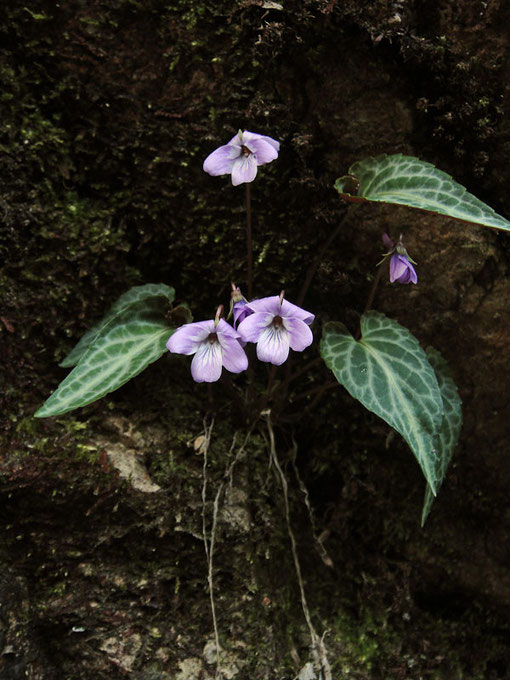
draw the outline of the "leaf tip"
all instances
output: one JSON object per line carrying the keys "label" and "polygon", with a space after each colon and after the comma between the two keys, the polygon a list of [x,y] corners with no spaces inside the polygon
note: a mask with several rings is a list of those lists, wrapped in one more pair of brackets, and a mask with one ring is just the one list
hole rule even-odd
{"label": "leaf tip", "polygon": [[345,194],[352,195],[356,196],[358,192],[360,185],[360,181],[353,175],[348,174],[343,176],[339,178],[335,181],[334,188],[340,193]]}
{"label": "leaf tip", "polygon": [[33,415],[33,417],[38,418],[42,418],[46,417],[46,414],[44,412],[44,406],[43,404]]}

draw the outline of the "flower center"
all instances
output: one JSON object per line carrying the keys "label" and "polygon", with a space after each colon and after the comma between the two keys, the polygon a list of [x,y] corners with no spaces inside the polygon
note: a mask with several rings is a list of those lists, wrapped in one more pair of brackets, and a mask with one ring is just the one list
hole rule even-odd
{"label": "flower center", "polygon": [[208,341],[211,345],[216,343],[218,341],[217,338],[217,333],[213,332],[211,332],[208,337],[207,339]]}
{"label": "flower center", "polygon": [[244,145],[241,145],[241,150],[243,155],[247,157],[252,153],[248,147]]}
{"label": "flower center", "polygon": [[273,320],[272,323],[273,327],[278,328],[282,326],[283,324],[282,316],[276,315]]}

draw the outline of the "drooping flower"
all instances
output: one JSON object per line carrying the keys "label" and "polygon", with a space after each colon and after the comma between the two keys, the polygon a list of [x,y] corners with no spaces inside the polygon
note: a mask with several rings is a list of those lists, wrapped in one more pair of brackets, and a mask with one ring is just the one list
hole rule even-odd
{"label": "drooping flower", "polygon": [[246,306],[253,312],[239,324],[238,331],[244,341],[257,343],[257,356],[259,360],[277,365],[283,364],[288,357],[289,349],[296,351],[302,351],[312,343],[313,336],[309,326],[314,321],[314,315],[285,300],[282,292],[280,296],[274,296],[248,302]]}
{"label": "drooping flower", "polygon": [[221,146],[211,153],[205,160],[203,166],[204,171],[213,176],[231,174],[232,183],[235,187],[239,184],[253,182],[257,173],[257,167],[270,162],[277,158],[280,146],[279,142],[270,137],[255,133],[240,130],[226,145]]}
{"label": "drooping flower", "polygon": [[231,295],[230,310],[228,318],[232,315],[234,319],[234,328],[237,328],[238,324],[247,316],[253,313],[248,307],[246,298],[242,294],[241,289],[232,282],[231,285]]}
{"label": "drooping flower", "polygon": [[240,373],[248,368],[248,359],[240,343],[240,335],[227,322],[220,318],[222,307],[221,305],[214,320],[203,321],[186,324],[177,329],[165,344],[170,352],[187,355],[195,355],[191,364],[191,371],[193,379],[197,382],[215,382],[220,378],[223,366],[232,373]]}
{"label": "drooping flower", "polygon": [[387,234],[383,234],[383,241],[388,250],[383,257],[383,262],[386,257],[390,256],[390,283],[397,282],[402,284],[417,283],[417,275],[413,265],[417,263],[409,256],[406,249],[403,244],[401,235],[396,245]]}
{"label": "drooping flower", "polygon": [[234,327],[237,328],[240,323],[248,316],[253,313],[248,307],[248,303],[244,299],[234,303],[233,308]]}

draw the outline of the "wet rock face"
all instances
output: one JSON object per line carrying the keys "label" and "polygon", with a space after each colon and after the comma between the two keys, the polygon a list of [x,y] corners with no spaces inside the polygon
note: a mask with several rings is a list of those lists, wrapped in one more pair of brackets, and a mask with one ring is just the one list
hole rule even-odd
{"label": "wet rock face", "polygon": [[[58,420],[34,421],[31,415],[65,375],[57,364],[86,329],[130,286],[160,280],[176,287],[179,300],[192,301],[195,318],[209,318],[211,307],[227,298],[231,280],[243,280],[242,192],[202,172],[202,159],[240,127],[269,134],[283,142],[278,161],[262,168],[253,187],[256,288],[262,297],[284,287],[295,296],[313,255],[346,213],[331,185],[356,159],[381,153],[410,153],[435,163],[504,215],[509,216],[508,10],[503,3],[443,2],[204,2],[107,0],[98,4],[38,2],[2,8],[0,66],[2,83],[0,253],[0,503],[2,518],[0,605],[0,679],[214,677],[215,659],[203,531],[210,535],[219,490],[213,580],[225,677],[274,678],[314,673],[279,483],[268,467],[267,432],[256,428],[243,451],[244,423],[225,392],[214,392],[215,426],[208,458],[205,504],[203,430],[208,396],[190,381],[187,363],[166,357],[112,396]],[[340,390],[331,393],[316,413],[277,433],[289,485],[291,515],[313,620],[323,620],[335,672],[355,678],[420,677],[426,675],[505,678],[509,667],[507,617],[510,604],[508,467],[509,236],[400,208],[364,206],[350,219],[322,261],[305,305],[320,316],[356,323],[382,251],[381,233],[404,234],[409,251],[418,263],[418,287],[382,285],[375,305],[441,351],[451,366],[464,403],[464,429],[453,465],[423,533],[418,529],[423,479],[404,444]],[[324,540],[329,563],[315,540],[289,451],[293,435],[298,445],[296,468],[308,490],[317,535]],[[226,469],[239,452],[234,474],[225,481]]]}

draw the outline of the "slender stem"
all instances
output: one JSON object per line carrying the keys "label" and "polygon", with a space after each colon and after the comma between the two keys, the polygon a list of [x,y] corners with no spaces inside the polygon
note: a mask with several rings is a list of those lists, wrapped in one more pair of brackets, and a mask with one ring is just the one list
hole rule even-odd
{"label": "slender stem", "polygon": [[326,390],[325,389],[317,393],[310,403],[302,412],[301,417],[313,412],[315,408],[320,401],[323,397],[326,392]]}
{"label": "slender stem", "polygon": [[268,379],[268,383],[266,393],[266,404],[269,399],[271,394],[272,389],[276,370],[276,365],[271,365],[270,373]]}
{"label": "slender stem", "polygon": [[378,286],[382,276],[383,270],[382,266],[378,268],[377,273],[375,277],[368,297],[367,302],[365,306],[364,313],[368,312],[371,308],[373,303]]}
{"label": "slender stem", "polygon": [[338,381],[334,380],[336,381],[331,381],[323,385],[318,386],[307,391],[299,394],[291,400],[294,402],[300,400],[317,393],[321,394],[326,391],[333,388],[337,388],[339,385]]}
{"label": "slender stem", "polygon": [[[305,296],[312,281],[321,262],[324,255],[344,225],[348,217],[359,204],[354,204],[349,207],[344,216],[340,221],[336,228],[329,236],[318,253],[311,265],[308,269],[300,291],[296,301],[297,306],[301,306],[304,300]],[[285,379],[283,383],[283,386],[287,387],[291,379],[291,360],[288,360],[286,368]]]}
{"label": "slender stem", "polygon": [[297,413],[288,416],[284,416],[280,418],[280,422],[289,424],[293,424],[297,422],[302,422],[305,420],[309,413],[312,413],[317,405],[323,397],[327,390],[333,387],[331,384],[328,388],[322,389],[316,393],[315,397],[312,400],[305,408]]}
{"label": "slender stem", "polygon": [[[374,301],[375,295],[380,281],[384,270],[384,266],[382,265],[377,269],[377,273],[373,281],[369,294],[365,307],[363,314],[364,314],[370,310]],[[355,339],[359,340],[361,336],[361,326],[360,326],[356,335]]]}
{"label": "slender stem", "polygon": [[239,399],[239,394],[235,388],[229,373],[226,371],[222,371],[221,377],[220,379],[222,384],[229,392],[232,398],[236,401]]}
{"label": "slender stem", "polygon": [[[245,201],[246,205],[246,237],[247,259],[247,295],[249,301],[253,298],[253,264],[252,241],[252,226],[251,203],[251,184],[246,182],[246,197]],[[247,378],[247,395],[248,403],[251,404],[253,400],[253,368],[251,360],[248,365]]]}
{"label": "slender stem", "polygon": [[251,204],[251,184],[246,182],[246,234],[247,256],[247,292],[248,300],[251,300],[253,296],[253,264],[252,241],[252,227]]}
{"label": "slender stem", "polygon": [[[354,214],[361,204],[355,203],[349,206],[345,214],[337,226],[324,243],[312,264],[309,268],[297,299],[296,304],[301,306],[309,287],[326,252],[329,248],[336,237],[345,226],[348,221]],[[285,379],[283,384],[287,386],[291,379],[291,361],[288,361],[286,370]]]}
{"label": "slender stem", "polygon": [[276,365],[271,365],[271,368],[269,372],[268,378],[268,382],[267,386],[266,391],[261,402],[261,405],[258,411],[263,411],[266,409],[271,396],[271,394],[273,387],[274,378],[276,370]]}
{"label": "slender stem", "polygon": [[315,365],[319,364],[323,361],[322,357],[316,357],[316,358],[308,362],[298,370],[288,375],[278,388],[282,390],[287,388],[290,382],[296,379]]}
{"label": "slender stem", "polygon": [[324,255],[349,218],[351,217],[361,204],[357,203],[350,205],[346,213],[339,223],[334,231],[330,235],[323,245],[307,272],[306,276],[297,300],[297,305],[301,306],[310,285],[321,262]]}

